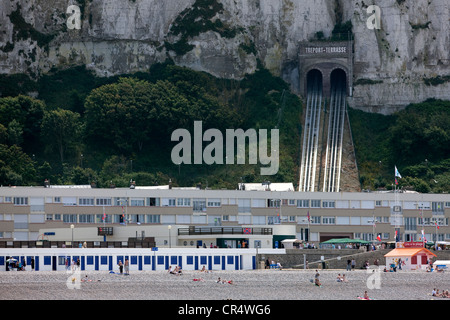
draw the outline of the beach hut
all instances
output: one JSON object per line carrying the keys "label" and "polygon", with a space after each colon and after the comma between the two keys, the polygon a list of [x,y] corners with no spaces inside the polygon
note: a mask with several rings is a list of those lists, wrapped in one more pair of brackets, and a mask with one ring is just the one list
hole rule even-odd
{"label": "beach hut", "polygon": [[428,265],[428,261],[437,256],[425,248],[396,248],[391,251],[384,256],[386,259],[386,266],[389,270],[392,265],[399,269],[399,263],[401,263],[401,269],[408,270],[425,269]]}

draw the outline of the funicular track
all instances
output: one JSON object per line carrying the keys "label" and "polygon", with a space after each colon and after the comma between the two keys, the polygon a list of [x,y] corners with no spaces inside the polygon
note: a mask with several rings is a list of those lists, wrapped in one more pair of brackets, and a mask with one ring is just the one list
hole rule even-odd
{"label": "funicular track", "polygon": [[302,151],[299,180],[299,191],[306,192],[313,192],[317,191],[328,192],[339,192],[340,188],[344,127],[346,112],[346,82],[344,78],[338,74],[332,78],[330,91],[329,104],[326,103],[322,88],[322,79],[320,74],[313,74],[308,78],[307,95],[307,100],[302,139]]}
{"label": "funicular track", "polygon": [[315,191],[316,185],[316,180],[317,162],[319,150],[320,119],[323,105],[322,80],[316,73],[308,83],[307,104],[306,113],[304,123],[301,164],[300,169],[299,191],[309,192],[311,191]]}
{"label": "funicular track", "polygon": [[343,138],[344,132],[344,127],[346,111],[346,91],[345,82],[337,81],[332,83],[328,120],[328,131],[325,152],[323,188],[322,192],[340,192],[340,183],[342,159]]}

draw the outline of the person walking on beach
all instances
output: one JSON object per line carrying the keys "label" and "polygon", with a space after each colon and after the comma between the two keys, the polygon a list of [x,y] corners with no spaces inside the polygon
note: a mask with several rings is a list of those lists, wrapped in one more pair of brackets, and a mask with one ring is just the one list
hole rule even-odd
{"label": "person walking on beach", "polygon": [[351,271],[351,260],[347,260],[347,269],[345,270],[350,271]]}
{"label": "person walking on beach", "polygon": [[353,271],[354,270],[356,265],[356,263],[355,259],[352,259],[351,263],[351,267]]}

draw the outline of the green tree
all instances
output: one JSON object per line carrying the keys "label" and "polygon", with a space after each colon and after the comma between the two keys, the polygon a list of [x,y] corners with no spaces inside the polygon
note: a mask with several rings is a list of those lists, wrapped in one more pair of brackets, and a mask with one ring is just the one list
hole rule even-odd
{"label": "green tree", "polygon": [[40,146],[39,142],[42,118],[46,107],[42,101],[24,95],[20,95],[15,97],[8,97],[0,98],[0,123],[6,128],[8,128],[9,139],[13,144],[22,143],[22,146],[25,152],[30,153],[35,153],[39,150]]}
{"label": "green tree", "polygon": [[108,151],[114,150],[119,153],[128,156],[133,152],[141,152],[145,146],[151,142],[157,144],[159,148],[170,144],[171,133],[178,128],[192,128],[194,120],[202,120],[204,127],[224,128],[238,118],[236,113],[213,96],[208,94],[205,88],[198,87],[179,80],[176,86],[168,81],[159,80],[154,83],[133,78],[120,78],[117,83],[102,86],[92,91],[85,101],[86,136],[90,144],[106,147]]}
{"label": "green tree", "polygon": [[35,180],[35,175],[36,173],[33,162],[29,156],[23,152],[21,148],[15,145],[11,146],[0,144],[0,184],[5,185],[27,185],[33,183]]}
{"label": "green tree", "polygon": [[58,109],[45,112],[42,123],[42,138],[43,140],[51,151],[55,150],[58,152],[61,163],[64,163],[66,154],[71,151],[76,150],[77,147],[80,147],[80,141],[82,126],[79,114],[68,110]]}

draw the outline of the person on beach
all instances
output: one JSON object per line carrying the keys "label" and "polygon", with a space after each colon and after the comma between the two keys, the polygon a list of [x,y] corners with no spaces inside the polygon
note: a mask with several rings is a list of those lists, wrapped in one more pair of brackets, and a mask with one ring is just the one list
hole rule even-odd
{"label": "person on beach", "polygon": [[370,299],[368,295],[368,292],[366,291],[365,290],[363,298],[366,300],[369,300]]}
{"label": "person on beach", "polygon": [[342,276],[342,282],[347,282],[348,281],[344,273]]}
{"label": "person on beach", "polygon": [[125,271],[125,275],[129,275],[129,262],[127,258],[125,261],[124,267]]}
{"label": "person on beach", "polygon": [[121,260],[120,259],[118,264],[120,273],[121,274],[123,274],[123,265]]}
{"label": "person on beach", "polygon": [[318,271],[317,269],[316,272],[314,282],[315,285],[321,287],[322,285],[319,278],[320,276],[319,272]]}
{"label": "person on beach", "polygon": [[353,271],[354,270],[356,265],[356,263],[355,259],[352,259],[351,263],[351,267]]}

